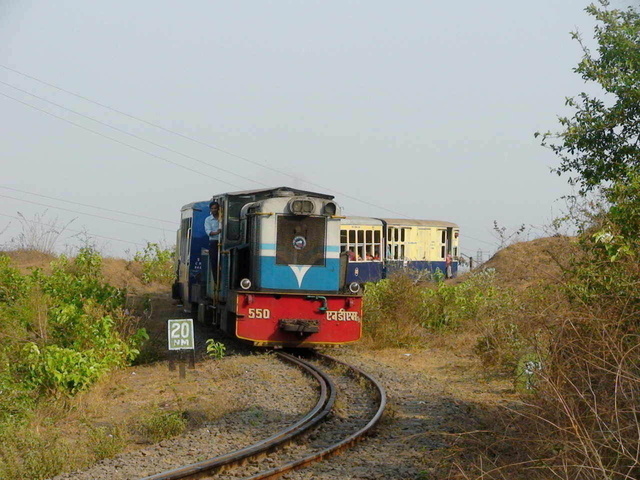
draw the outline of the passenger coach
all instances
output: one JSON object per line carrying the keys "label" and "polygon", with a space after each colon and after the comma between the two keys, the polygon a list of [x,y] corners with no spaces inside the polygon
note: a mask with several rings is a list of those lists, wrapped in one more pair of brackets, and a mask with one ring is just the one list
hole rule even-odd
{"label": "passenger coach", "polygon": [[457,275],[459,250],[459,226],[451,222],[432,220],[385,219],[362,217],[346,217],[341,224],[341,251],[346,253],[349,258],[347,281],[361,283],[380,280],[392,272],[401,269],[435,272],[439,269],[443,274],[447,274],[447,257],[451,258],[451,276]]}
{"label": "passenger coach", "polygon": [[[196,202],[184,206],[181,211],[181,221],[177,242],[177,279],[174,285],[174,297],[191,307],[192,314],[202,321],[212,321],[228,334],[260,346],[310,346],[347,343],[359,340],[362,329],[362,299],[359,284],[346,282],[347,254],[340,253],[340,208],[329,195],[282,187],[280,188],[229,193],[212,197],[220,206],[219,218],[222,231],[218,251],[209,251],[209,241],[203,225],[209,213],[209,201]],[[212,271],[209,255],[216,255],[216,270]]]}

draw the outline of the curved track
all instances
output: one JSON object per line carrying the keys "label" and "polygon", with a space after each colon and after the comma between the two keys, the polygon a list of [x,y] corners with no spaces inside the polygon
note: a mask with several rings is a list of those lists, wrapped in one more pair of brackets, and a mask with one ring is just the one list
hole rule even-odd
{"label": "curved track", "polygon": [[[170,480],[188,478],[213,478],[217,473],[239,465],[251,458],[257,458],[269,452],[277,451],[289,443],[296,437],[307,432],[328,416],[334,406],[337,394],[335,384],[321,368],[309,362],[285,353],[277,353],[280,358],[299,367],[318,381],[320,392],[316,405],[303,417],[294,424],[262,441],[230,453],[144,478],[143,480]],[[271,468],[244,478],[253,480],[275,478],[290,470],[300,468],[323,459],[353,444],[369,432],[380,419],[386,405],[386,394],[382,386],[373,378],[361,370],[331,357],[315,353],[316,357],[329,366],[339,366],[347,371],[349,376],[364,378],[375,390],[377,405],[375,412],[364,426],[328,446],[294,460],[287,461],[276,468]]]}
{"label": "curved track", "polygon": [[147,477],[141,480],[173,480],[193,477],[206,472],[210,474],[221,469],[226,466],[237,464],[247,458],[257,456],[289,441],[296,436],[304,432],[319,422],[329,414],[335,402],[336,392],[335,386],[326,374],[312,365],[300,359],[285,353],[277,353],[280,358],[299,367],[318,381],[320,392],[319,398],[315,406],[303,417],[297,422],[266,439],[236,451],[196,463]]}

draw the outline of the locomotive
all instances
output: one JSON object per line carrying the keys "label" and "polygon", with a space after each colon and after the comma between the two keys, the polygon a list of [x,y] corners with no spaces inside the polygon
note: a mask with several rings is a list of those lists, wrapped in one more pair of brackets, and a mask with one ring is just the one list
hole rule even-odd
{"label": "locomotive", "polygon": [[225,193],[212,198],[220,207],[218,216],[221,230],[217,251],[210,251],[209,237],[205,230],[205,220],[209,215],[209,201],[194,202],[182,207],[180,228],[177,233],[177,279],[173,286],[173,297],[189,308],[195,318],[203,322],[211,322],[226,333],[257,346],[286,347],[310,347],[356,342],[362,335],[362,292],[360,283],[347,281],[348,253],[340,250],[341,210],[333,196],[285,187],[278,188]]}

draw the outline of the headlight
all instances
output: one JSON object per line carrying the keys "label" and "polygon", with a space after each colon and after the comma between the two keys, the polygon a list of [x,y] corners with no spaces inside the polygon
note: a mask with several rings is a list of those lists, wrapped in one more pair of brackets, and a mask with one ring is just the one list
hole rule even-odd
{"label": "headlight", "polygon": [[337,207],[335,203],[331,202],[329,202],[324,205],[324,213],[327,215],[331,216],[335,215],[337,211]]}
{"label": "headlight", "polygon": [[250,289],[252,284],[250,280],[247,278],[243,278],[240,282],[240,287],[245,290],[246,290]]}
{"label": "headlight", "polygon": [[349,288],[350,292],[354,293],[354,294],[359,292],[360,288],[360,285],[356,282],[352,282],[349,286]]}
{"label": "headlight", "polygon": [[314,205],[312,201],[299,199],[294,199],[289,202],[288,206],[291,213],[297,215],[306,215],[304,216],[310,215],[314,213]]}

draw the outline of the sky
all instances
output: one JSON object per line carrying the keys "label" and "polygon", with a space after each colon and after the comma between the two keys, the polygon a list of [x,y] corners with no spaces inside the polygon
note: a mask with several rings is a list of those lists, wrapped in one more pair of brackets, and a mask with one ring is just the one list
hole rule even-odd
{"label": "sky", "polygon": [[38,234],[53,224],[66,227],[55,243],[58,251],[71,250],[88,239],[108,256],[129,256],[150,241],[173,245],[181,206],[219,193],[284,185],[333,194],[347,215],[447,220],[459,224],[461,251],[470,256],[493,253],[500,242],[493,229],[494,220],[509,233],[526,224],[524,239],[544,235],[544,226],[562,212],[560,197],[572,193],[565,179],[549,172],[559,160],[533,136],[536,131],[557,130],[556,116],[569,113],[563,101],[589,88],[573,70],[583,52],[569,33],[578,29],[587,40],[592,37],[594,20],[583,11],[588,2],[575,0],[521,2],[502,0],[442,2],[422,1],[253,0],[172,2],[153,0],[94,2],[79,1],[2,0],[0,10],[0,246],[14,245],[21,233]]}

